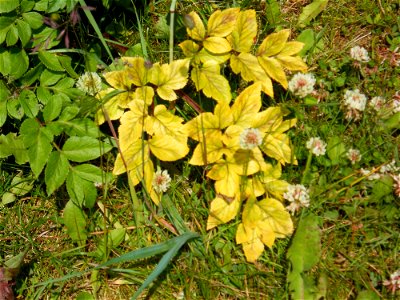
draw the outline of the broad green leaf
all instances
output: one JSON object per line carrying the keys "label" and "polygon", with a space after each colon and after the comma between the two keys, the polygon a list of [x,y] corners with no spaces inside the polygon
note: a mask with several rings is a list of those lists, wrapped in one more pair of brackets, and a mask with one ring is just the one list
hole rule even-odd
{"label": "broad green leaf", "polygon": [[267,21],[267,24],[273,28],[275,28],[279,26],[283,21],[281,15],[281,11],[280,4],[281,2],[277,0],[267,0],[266,2],[265,13]]}
{"label": "broad green leaf", "polygon": [[0,80],[0,128],[4,124],[7,118],[7,102],[9,95],[10,97],[10,92],[8,89],[8,88],[2,80]]}
{"label": "broad green leaf", "polygon": [[[17,200],[17,198],[15,194],[8,192],[4,192],[3,196],[2,194],[2,199],[1,203],[2,205],[6,205],[12,203]],[[1,208],[1,204],[0,206]]]}
{"label": "broad green leaf", "polygon": [[112,145],[102,142],[97,139],[90,137],[83,137],[71,136],[65,143],[62,149],[62,153],[64,154],[66,158],[75,162],[83,162],[95,159],[112,149]]}
{"label": "broad green leaf", "polygon": [[[58,120],[61,121],[69,121],[76,117],[78,114],[80,110],[78,106],[74,105],[69,105],[63,109],[60,116]],[[38,95],[39,101],[40,99]]]}
{"label": "broad green leaf", "polygon": [[6,43],[8,47],[12,46],[16,44],[18,40],[18,30],[17,26],[13,24],[14,25],[11,25],[7,33],[6,38]]}
{"label": "broad green leaf", "polygon": [[50,154],[45,170],[45,180],[47,193],[49,196],[64,183],[68,175],[70,165],[68,161],[62,153],[58,151],[54,151]]}
{"label": "broad green leaf", "polygon": [[0,72],[4,75],[9,75],[15,79],[21,78],[28,69],[29,65],[29,60],[27,55],[24,49],[20,49],[15,47],[11,47],[3,51],[0,47]]}
{"label": "broad green leaf", "polygon": [[72,66],[72,58],[68,56],[58,56],[58,59],[60,63],[62,66],[72,78],[77,79],[79,78],[79,75],[77,74]]}
{"label": "broad green leaf", "polygon": [[24,145],[22,138],[14,133],[9,133],[5,136],[6,135],[0,135],[0,158],[4,158],[10,156],[10,155],[14,155],[17,164],[21,164],[25,163],[29,160],[26,148]]}
{"label": "broad green leaf", "polygon": [[30,40],[32,32],[31,33],[31,28],[28,23],[22,20],[19,19],[15,22],[17,22],[18,35],[22,43],[22,46],[25,46]]}
{"label": "broad green leaf", "polygon": [[343,157],[346,152],[346,146],[342,140],[339,136],[334,136],[328,140],[327,147],[327,153],[329,158],[330,158],[333,165],[336,165],[343,161]]}
{"label": "broad green leaf", "polygon": [[278,32],[268,35],[263,41],[259,47],[257,52],[257,56],[270,57],[276,55],[283,50],[290,33],[290,30],[282,30]]}
{"label": "broad green leaf", "polygon": [[198,91],[202,90],[206,96],[214,99],[218,102],[230,104],[229,103],[231,100],[232,95],[231,94],[230,86],[228,81],[225,77],[220,74],[220,69],[218,64],[212,62],[206,63],[200,68],[196,67],[192,69],[191,76],[192,81],[194,82]]}
{"label": "broad green leaf", "polygon": [[76,174],[80,177],[88,181],[95,183],[101,183],[106,182],[111,180],[111,177],[109,173],[107,173],[103,170],[96,166],[88,164],[82,164],[80,165],[74,166],[73,170],[75,174]]}
{"label": "broad green leaf", "polygon": [[302,27],[303,27],[309,24],[311,20],[317,16],[324,10],[327,5],[329,1],[327,0],[314,0],[314,1],[303,8],[298,20],[298,25]]}
{"label": "broad green leaf", "polygon": [[182,158],[186,156],[189,151],[187,144],[187,136],[183,135],[175,135],[174,137],[166,135],[156,135],[149,139],[149,147],[152,153],[159,159],[163,161],[175,161]]}
{"label": "broad green leaf", "polygon": [[35,5],[35,1],[31,0],[22,0],[21,3],[21,7],[20,7],[22,12],[27,12],[33,10],[33,9]]}
{"label": "broad green leaf", "polygon": [[66,186],[68,194],[72,202],[79,207],[83,207],[84,202],[85,198],[84,186],[85,186],[84,182],[86,181],[77,175],[71,167],[70,170],[67,175],[66,182]]}
{"label": "broad green leaf", "polygon": [[6,37],[8,32],[10,28],[14,23],[16,19],[15,17],[10,17],[0,16],[0,46],[6,39]]}
{"label": "broad green leaf", "polygon": [[60,63],[57,57],[57,55],[46,51],[41,50],[41,51],[38,52],[38,56],[41,62],[49,69],[53,71],[56,71],[61,72],[65,71],[61,64]]}
{"label": "broad green leaf", "polygon": [[32,29],[38,29],[43,23],[43,16],[36,12],[30,11],[32,12],[27,12],[22,14],[23,19],[27,22]]}
{"label": "broad green leaf", "polygon": [[203,42],[204,47],[209,51],[212,53],[219,54],[227,53],[228,52],[232,49],[230,44],[227,40],[227,39],[220,37],[207,37]]}
{"label": "broad green leaf", "polygon": [[232,32],[226,39],[231,43],[233,49],[237,52],[250,52],[251,48],[254,44],[257,33],[257,25],[256,14],[255,10],[246,10],[240,12]]}
{"label": "broad green leaf", "polygon": [[258,61],[264,70],[268,75],[270,77],[281,84],[286,90],[288,87],[288,83],[283,69],[281,64],[280,63],[277,59],[264,56],[258,56]]}
{"label": "broad green leaf", "polygon": [[41,134],[47,137],[47,141],[50,143],[52,141],[53,137],[50,132],[47,131],[45,127],[41,127],[41,125],[38,120],[37,120],[33,118],[29,118],[24,121],[21,125],[20,129],[20,133],[23,138],[24,143],[26,147],[30,147],[36,143],[37,136],[41,135]]}
{"label": "broad green leaf", "polygon": [[43,72],[44,68],[43,64],[39,63],[41,64],[38,64],[27,72],[25,74],[20,80],[23,85],[28,86],[32,85],[35,81],[39,79],[42,72]]}
{"label": "broad green leaf", "polygon": [[58,117],[60,115],[62,107],[63,102],[62,99],[59,98],[58,95],[55,95],[51,97],[51,98],[45,106],[43,110],[43,117],[46,122],[48,122],[52,121]]}
{"label": "broad green leaf", "polygon": [[56,121],[52,123],[55,124],[60,125],[69,136],[76,136],[83,137],[87,136],[90,137],[95,138],[99,137],[100,132],[98,127],[92,120],[88,118],[82,119],[64,120],[60,118]]}
{"label": "broad green leaf", "polygon": [[206,36],[206,31],[203,23],[201,19],[197,13],[195,12],[190,12],[189,14],[185,15],[185,18],[189,19],[191,24],[187,28],[187,32],[189,36],[195,40],[199,41],[203,41]]}
{"label": "broad green leaf", "polygon": [[395,129],[400,129],[400,112],[398,112],[387,118],[389,119],[384,120],[384,124],[385,128],[392,130]]}
{"label": "broad green leaf", "polygon": [[50,100],[52,98],[52,94],[47,87],[39,86],[38,86],[36,90],[36,95],[39,101],[43,104],[47,104]]}
{"label": "broad green leaf", "polygon": [[35,139],[35,143],[29,147],[28,152],[29,161],[32,171],[37,179],[38,178],[47,162],[48,162],[49,156],[53,148],[52,144],[49,142],[48,137],[44,134],[42,130],[39,130],[37,137]]}
{"label": "broad green leaf", "polygon": [[235,197],[233,200],[229,202],[218,196],[214,199],[213,199],[210,205],[210,211],[209,216],[207,220],[207,231],[221,224],[227,223],[236,217],[238,213],[241,206],[240,196]]}
{"label": "broad green leaf", "polygon": [[230,65],[234,73],[238,74],[240,73],[243,79],[247,81],[252,81],[257,82],[257,81],[261,83],[263,92],[272,97],[273,97],[273,87],[271,79],[260,65],[256,57],[249,53],[241,53],[237,56],[233,54],[230,59]]}
{"label": "broad green leaf", "polygon": [[11,182],[11,187],[10,192],[16,195],[17,196],[22,196],[26,194],[30,191],[32,190],[33,186],[34,180],[32,176],[22,177],[21,175],[18,175],[14,176]]}
{"label": "broad green leaf", "polygon": [[45,69],[42,73],[40,77],[40,87],[42,87],[51,86],[55,84],[64,77],[64,74],[62,72],[58,72],[47,69]]}
{"label": "broad green leaf", "polygon": [[16,9],[20,4],[20,0],[0,0],[0,13],[5,13],[10,12]]}
{"label": "broad green leaf", "polygon": [[311,214],[304,217],[302,217],[298,225],[295,233],[290,247],[287,252],[287,257],[290,261],[292,266],[292,272],[301,273],[305,271],[311,270],[318,262],[320,258],[321,252],[321,230],[318,225],[318,218],[314,215]]}
{"label": "broad green leaf", "polygon": [[226,9],[222,11],[220,10],[215,11],[209,18],[207,26],[207,32],[208,36],[215,37],[225,37],[231,33],[233,29],[240,10],[240,8],[229,8],[231,9]]}
{"label": "broad green leaf", "polygon": [[38,113],[39,111],[39,107],[38,102],[36,96],[32,91],[25,89],[20,93],[20,94],[18,99],[24,111],[25,115],[31,118],[35,117]]}
{"label": "broad green leaf", "polygon": [[186,85],[188,78],[188,74],[190,59],[183,59],[179,60],[175,60],[169,64],[162,64],[164,65],[155,64],[151,70],[151,77],[150,82],[157,86],[156,92],[162,99],[172,101],[177,99],[177,95],[175,94],[174,90],[182,89]]}
{"label": "broad green leaf", "polygon": [[78,243],[78,245],[83,246],[85,245],[87,237],[86,224],[86,219],[85,215],[81,209],[77,206],[70,200],[67,203],[64,209],[63,216],[64,223],[67,228],[68,233],[72,240]]}

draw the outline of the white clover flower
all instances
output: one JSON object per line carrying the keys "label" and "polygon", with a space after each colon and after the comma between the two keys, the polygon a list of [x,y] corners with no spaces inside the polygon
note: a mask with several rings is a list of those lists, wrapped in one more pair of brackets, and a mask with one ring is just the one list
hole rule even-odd
{"label": "white clover flower", "polygon": [[368,52],[365,48],[358,46],[356,46],[350,49],[350,54],[351,58],[357,61],[362,62],[368,62],[370,59],[368,53]]}
{"label": "white clover flower", "polygon": [[396,166],[396,162],[397,161],[393,160],[389,163],[384,165],[380,168],[380,173],[384,174],[387,173],[394,173],[399,171],[400,169],[400,167],[398,167]]}
{"label": "white clover flower", "polygon": [[370,180],[374,180],[379,179],[381,175],[378,173],[373,173],[370,171],[366,169],[361,168],[360,171],[360,172],[363,176],[367,176],[367,179]]}
{"label": "white clover flower", "polygon": [[366,105],[367,99],[365,95],[361,93],[360,93],[359,89],[354,89],[356,90],[347,90],[345,93],[344,98],[344,102],[349,108],[354,109],[360,111],[364,111]]}
{"label": "white clover flower", "polygon": [[166,192],[170,185],[171,179],[169,175],[167,170],[160,171],[162,170],[158,169],[154,175],[152,182],[152,183],[153,188],[157,193]]}
{"label": "white clover flower", "polygon": [[326,151],[326,148],[327,144],[322,140],[318,137],[312,137],[307,141],[306,146],[307,149],[311,150],[312,153],[317,156],[324,155]]}
{"label": "white clover flower", "polygon": [[400,112],[400,100],[394,99],[392,103],[393,113],[395,113]]}
{"label": "white clover flower", "polygon": [[262,141],[262,136],[260,130],[256,128],[246,128],[240,135],[240,147],[243,149],[249,149],[249,150],[253,149],[258,146],[261,145]]}
{"label": "white clover flower", "polygon": [[291,202],[289,206],[286,207],[288,211],[289,211],[293,214],[301,208],[304,207],[308,207],[310,203],[310,198],[308,193],[308,189],[305,188],[304,185],[297,184],[295,185],[289,185],[286,192],[283,195],[284,199],[289,200],[287,201]]}
{"label": "white clover flower", "polygon": [[361,160],[362,155],[361,155],[359,150],[350,148],[346,154],[346,155],[353,165],[354,164]]}
{"label": "white clover flower", "polygon": [[400,173],[397,175],[392,175],[392,177],[395,182],[393,185],[394,189],[394,192],[396,196],[400,198]]}
{"label": "white clover flower", "polygon": [[303,98],[310,94],[314,91],[314,87],[316,80],[313,74],[308,73],[306,74],[300,73],[296,73],[289,82],[288,84],[288,88],[293,94],[302,98]]}
{"label": "white clover flower", "polygon": [[376,111],[379,111],[385,106],[386,102],[385,98],[384,98],[381,96],[378,96],[374,97],[370,100],[369,105],[370,106]]}
{"label": "white clover flower", "polygon": [[100,77],[97,73],[93,72],[85,72],[84,74],[80,76],[76,83],[77,88],[81,90],[87,94],[94,96],[95,95],[102,90],[102,81]]}
{"label": "white clover flower", "polygon": [[393,294],[394,294],[397,289],[400,289],[400,269],[398,270],[397,270],[393,273],[390,275],[390,279],[383,282],[383,285],[388,286],[388,287]]}

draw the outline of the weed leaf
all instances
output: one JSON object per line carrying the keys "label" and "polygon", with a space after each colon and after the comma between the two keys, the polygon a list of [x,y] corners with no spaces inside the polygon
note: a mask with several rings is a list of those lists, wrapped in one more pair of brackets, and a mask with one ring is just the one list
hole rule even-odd
{"label": "weed leaf", "polygon": [[309,24],[312,19],[313,19],[317,16],[324,10],[328,3],[328,0],[314,0],[313,2],[303,8],[298,20],[298,25],[302,27],[303,27]]}
{"label": "weed leaf", "polygon": [[82,210],[71,200],[67,202],[67,203],[64,209],[63,216],[64,223],[67,228],[68,233],[72,240],[77,243],[81,246],[85,245],[87,237],[86,226],[86,219],[84,214]]}
{"label": "weed leaf", "polygon": [[238,52],[250,52],[252,46],[253,46],[255,39],[257,35],[257,25],[256,14],[255,10],[246,10],[240,12],[236,22],[231,33],[226,39],[232,44],[232,49]]}

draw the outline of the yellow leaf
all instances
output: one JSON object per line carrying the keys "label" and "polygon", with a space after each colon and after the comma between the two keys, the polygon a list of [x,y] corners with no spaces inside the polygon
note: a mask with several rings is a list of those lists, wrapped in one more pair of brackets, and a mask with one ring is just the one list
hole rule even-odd
{"label": "yellow leaf", "polygon": [[199,45],[194,42],[190,40],[185,40],[178,45],[182,50],[185,56],[189,58],[191,58],[195,56],[199,51],[200,48]]}
{"label": "yellow leaf", "polygon": [[237,52],[250,52],[252,46],[257,35],[257,25],[256,14],[255,10],[249,10],[241,11],[236,22],[232,32],[227,38],[231,44],[233,49]]}
{"label": "yellow leaf", "polygon": [[259,56],[258,59],[259,62],[262,67],[271,78],[278,82],[286,89],[287,89],[288,85],[287,81],[286,76],[281,65],[277,59],[264,56]]}
{"label": "yellow leaf", "polygon": [[[129,147],[124,151],[122,153],[122,157],[119,153],[114,164],[113,175],[117,175],[125,173],[128,168],[128,171],[136,169],[142,165],[143,163],[149,159],[149,149],[147,141],[140,139],[131,143]],[[127,165],[125,167],[124,161]],[[123,160],[122,158],[123,155]]]}
{"label": "yellow leaf", "polygon": [[253,195],[256,197],[258,197],[264,194],[265,192],[265,190],[263,186],[259,180],[258,179],[258,175],[260,172],[251,177],[249,177],[246,183],[246,186],[244,190],[244,193],[243,197],[246,198],[247,198]]}
{"label": "yellow leaf", "polygon": [[[116,120],[120,118],[123,114],[124,112],[124,108],[123,108],[119,105],[120,99],[117,97],[113,97],[107,101],[103,104],[103,108],[100,108],[96,113],[96,121],[98,125],[103,124],[106,120],[105,116],[104,115],[103,110],[105,111],[110,119],[111,120]],[[100,99],[100,100],[104,97],[109,93],[114,91],[114,89],[110,88],[109,89],[103,90],[99,92],[95,97]]]}
{"label": "yellow leaf", "polygon": [[177,96],[174,91],[175,90],[183,88],[186,85],[187,81],[190,59],[182,59],[180,60],[176,60],[169,64],[164,64],[160,66],[159,64],[154,64],[151,70],[150,82],[157,86],[157,93],[162,99],[172,101],[177,99]]}
{"label": "yellow leaf", "polygon": [[249,53],[241,53],[237,56],[233,54],[230,59],[230,65],[234,73],[238,74],[240,73],[243,79],[247,81],[253,81],[257,82],[258,81],[262,84],[262,88],[263,92],[272,97],[273,97],[273,87],[272,82],[270,78],[263,69],[260,65],[256,57]]}
{"label": "yellow leaf", "polygon": [[217,119],[218,121],[218,125],[220,129],[223,129],[227,127],[232,124],[233,120],[231,109],[228,104],[224,103],[219,103],[215,106],[214,111],[214,115]]}
{"label": "yellow leaf", "polygon": [[146,66],[144,58],[140,57],[122,57],[121,59],[125,66],[126,66],[125,71],[125,75],[129,83],[132,83],[137,86],[142,86],[146,85],[149,81],[149,70]]}
{"label": "yellow leaf", "polygon": [[290,30],[282,30],[278,32],[268,35],[263,41],[258,49],[257,54],[257,56],[261,56],[268,57],[276,55],[283,50],[290,33]]}
{"label": "yellow leaf", "polygon": [[295,118],[287,120],[286,120],[279,125],[279,127],[275,128],[274,131],[278,133],[282,133],[286,131],[292,127],[296,125],[297,119]]}
{"label": "yellow leaf", "polygon": [[262,132],[270,132],[274,131],[281,126],[283,118],[283,114],[281,108],[279,107],[270,107],[258,113],[254,118],[252,123],[252,127],[258,129]]}
{"label": "yellow leaf", "polygon": [[283,180],[279,180],[281,173],[281,164],[276,164],[274,167],[270,164],[266,164],[266,169],[261,172],[257,173],[254,177],[254,186],[261,186],[263,190],[267,193],[267,196],[272,196],[277,199],[283,200],[283,195],[286,191],[289,184]]}
{"label": "yellow leaf", "polygon": [[207,49],[203,48],[204,49],[201,49],[199,53],[195,56],[195,60],[198,65],[200,62],[204,63],[212,61],[219,65],[225,62],[229,59],[231,55],[229,52],[220,54],[214,53],[209,52]]}
{"label": "yellow leaf", "polygon": [[[126,108],[128,103],[134,99],[134,92],[133,88],[134,88],[132,81],[128,80],[127,77],[126,71],[115,71],[111,72],[107,72],[104,76],[109,84],[114,88],[126,92],[122,92],[113,97],[115,102],[113,103],[117,103],[122,108]],[[101,99],[105,95],[102,90],[96,97]]]}
{"label": "yellow leaf", "polygon": [[284,134],[268,134],[264,139],[261,149],[265,154],[277,160],[282,164],[289,163],[296,164],[297,162],[295,158],[293,157],[292,150],[289,143],[289,138]]}
{"label": "yellow leaf", "polygon": [[129,178],[134,186],[135,186],[140,183],[144,183],[143,187],[151,194],[152,188],[152,180],[154,173],[154,168],[152,160],[149,157],[143,161],[140,161],[135,168],[131,169],[128,173],[129,174]]}
{"label": "yellow leaf", "polygon": [[275,199],[270,198],[266,198],[263,200],[258,202],[258,205],[264,213],[263,218],[263,222],[266,222],[273,231],[278,238],[282,238],[289,235],[293,233],[293,223],[290,216],[289,212],[285,208],[281,202]]}
{"label": "yellow leaf", "polygon": [[239,174],[242,172],[242,166],[238,166],[237,164],[229,162],[223,159],[221,159],[213,165],[212,169],[207,173],[207,177],[208,177],[216,181],[215,186],[216,192],[227,197],[236,197],[240,192],[240,184],[241,178]]}
{"label": "yellow leaf", "polygon": [[215,132],[207,134],[207,138],[204,142],[200,142],[196,147],[194,151],[191,160],[188,162],[193,165],[204,165],[208,164],[213,163],[220,159],[225,152],[224,146],[222,142],[221,132],[215,131]]}
{"label": "yellow leaf", "polygon": [[[152,104],[153,102],[154,95],[154,91],[152,87],[146,86],[141,86],[136,89],[134,94],[134,98],[137,99],[144,101],[148,106]],[[134,99],[133,101],[135,101]]]}
{"label": "yellow leaf", "polygon": [[207,231],[221,224],[226,223],[235,218],[239,211],[240,206],[241,202],[239,197],[234,198],[230,203],[218,196],[210,203],[210,213],[207,222]]}
{"label": "yellow leaf", "polygon": [[206,96],[214,99],[218,102],[227,103],[228,105],[231,100],[231,92],[229,83],[227,79],[219,73],[219,65],[214,62],[207,62],[201,67],[203,68],[195,67],[193,68],[191,74],[191,79],[195,84],[198,91],[203,89],[203,92]]}
{"label": "yellow leaf", "polygon": [[192,24],[193,24],[192,28],[187,27],[187,32],[189,36],[195,40],[200,41],[204,39],[206,35],[206,31],[203,23],[201,19],[197,13],[195,12],[190,12],[186,17],[190,18]]}
{"label": "yellow leaf", "polygon": [[280,63],[283,67],[291,71],[305,71],[307,70],[307,66],[304,62],[300,56],[284,56],[280,54],[276,58]]}
{"label": "yellow leaf", "polygon": [[183,126],[183,132],[193,139],[197,141],[203,141],[207,134],[214,134],[214,132],[220,132],[220,126],[218,118],[213,114],[209,112],[205,112],[207,113],[202,113],[188,122]]}
{"label": "yellow leaf", "polygon": [[290,56],[298,54],[303,48],[304,47],[304,43],[296,41],[289,41],[291,42],[287,42],[282,50],[283,51],[280,51],[279,55],[286,56]]}
{"label": "yellow leaf", "polygon": [[118,129],[119,145],[123,152],[130,147],[132,143],[141,138],[144,124],[144,120],[147,116],[147,106],[145,106],[144,102],[137,100],[130,104],[130,110],[124,113],[120,120],[121,124]]}
{"label": "yellow leaf", "polygon": [[230,44],[225,38],[221,37],[208,37],[203,41],[203,45],[206,49],[212,53],[219,54],[227,53],[228,52],[232,49]]}
{"label": "yellow leaf", "polygon": [[231,111],[233,116],[233,124],[243,127],[244,129],[251,127],[251,124],[255,116],[261,108],[261,84],[258,83],[250,86],[241,92],[239,96],[235,99],[234,103],[231,107]]}
{"label": "yellow leaf", "polygon": [[208,36],[221,37],[225,37],[231,33],[235,24],[237,18],[240,10],[240,8],[229,8],[231,9],[226,9],[222,11],[218,10],[213,13],[208,20],[207,29]]}
{"label": "yellow leaf", "polygon": [[243,224],[239,224],[237,229],[236,236],[236,241],[238,244],[242,244],[243,250],[245,254],[247,262],[254,262],[257,260],[264,250],[264,245],[259,236],[257,228],[253,229],[249,229],[245,228]]}
{"label": "yellow leaf", "polygon": [[169,111],[167,109],[164,105],[158,105],[154,108],[154,112],[153,116],[148,116],[145,120],[145,129],[148,134],[153,135],[166,135],[173,136],[177,133],[182,134],[182,130],[183,124],[182,126],[183,119],[173,114]]}
{"label": "yellow leaf", "polygon": [[175,161],[182,158],[188,154],[189,150],[187,143],[187,137],[183,134],[175,133],[175,136],[163,135],[156,135],[151,138],[148,143],[151,151],[157,158],[163,161]]}

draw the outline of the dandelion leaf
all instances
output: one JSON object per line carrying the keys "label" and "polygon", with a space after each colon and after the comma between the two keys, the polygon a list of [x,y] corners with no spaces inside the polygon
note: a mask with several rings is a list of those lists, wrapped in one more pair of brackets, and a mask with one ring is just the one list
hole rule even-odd
{"label": "dandelion leaf", "polygon": [[232,32],[226,39],[231,43],[233,51],[245,53],[246,52],[250,52],[255,39],[257,35],[257,25],[256,14],[255,10],[246,10],[240,12]]}
{"label": "dandelion leaf", "polygon": [[208,20],[207,29],[208,36],[215,37],[225,37],[231,33],[235,24],[241,8],[229,8],[231,9],[226,9],[222,11],[218,10],[213,13]]}

